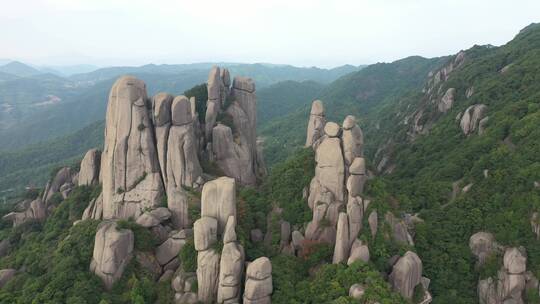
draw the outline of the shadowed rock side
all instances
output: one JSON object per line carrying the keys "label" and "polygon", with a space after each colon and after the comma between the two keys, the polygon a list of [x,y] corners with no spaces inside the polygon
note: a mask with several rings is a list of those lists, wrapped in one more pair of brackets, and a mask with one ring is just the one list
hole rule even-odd
{"label": "shadowed rock side", "polygon": [[103,219],[138,217],[141,213],[141,209],[157,207],[164,190],[155,143],[154,130],[151,118],[145,83],[131,76],[124,76],[116,81],[111,90],[106,114],[105,141],[101,165],[101,171],[103,191]]}

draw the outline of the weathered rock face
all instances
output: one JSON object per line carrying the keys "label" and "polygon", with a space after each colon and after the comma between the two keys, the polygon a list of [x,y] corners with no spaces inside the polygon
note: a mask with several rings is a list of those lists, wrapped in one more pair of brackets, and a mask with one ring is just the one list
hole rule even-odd
{"label": "weathered rock face", "polygon": [[111,90],[106,114],[105,141],[101,164],[101,175],[103,183],[103,215],[104,219],[138,217],[143,209],[155,207],[159,202],[164,191],[155,141],[145,83],[131,76],[124,76],[117,80]]}
{"label": "weathered rock face", "polygon": [[324,127],[326,123],[323,103],[319,100],[315,100],[312,104],[307,130],[307,134],[305,146],[308,147],[312,147],[324,134]]}
{"label": "weathered rock face", "polygon": [[344,197],[344,176],[345,172],[340,140],[339,138],[324,138],[316,150],[316,159],[317,165],[315,171],[315,176],[310,185],[310,194],[308,200],[310,207],[313,208],[321,193],[328,191],[332,194],[334,200],[342,202]]}
{"label": "weathered rock face", "polygon": [[13,222],[13,227],[19,226],[25,222],[33,220],[37,220],[40,221],[45,219],[47,215],[47,212],[45,204],[39,197],[31,202],[26,210],[22,212],[11,212],[3,216],[3,219]]}
{"label": "weathered rock face", "polygon": [[217,220],[218,226],[218,233],[222,234],[225,229],[225,227],[230,216],[236,216],[236,200],[235,179],[227,177],[222,177],[205,183],[202,191],[201,202],[201,217],[211,217]]}
{"label": "weathered rock face", "polygon": [[103,215],[103,197],[101,192],[100,195],[96,198],[91,200],[89,204],[85,210],[84,211],[82,216],[82,220],[89,219],[102,219]]}
{"label": "weathered rock face", "polygon": [[236,240],[236,236],[232,236],[232,231],[235,221],[234,216],[230,216],[226,226],[230,228],[224,238],[224,244],[221,256],[219,278],[219,283],[217,297],[217,303],[238,303],[240,299],[240,288],[242,281],[242,275],[244,271],[245,254],[243,248]]}
{"label": "weathered rock face", "polygon": [[357,125],[355,116],[350,115],[345,118],[343,125],[343,132],[342,136],[344,157],[346,166],[350,166],[355,158],[363,156],[363,133],[359,126]]}
{"label": "weathered rock face", "polygon": [[167,153],[168,141],[171,124],[171,108],[174,97],[172,95],[165,93],[159,93],[152,98],[153,117],[156,139],[156,147],[160,166],[164,184],[167,185]]}
{"label": "weathered rock face", "polygon": [[400,258],[393,267],[392,272],[389,277],[390,282],[394,291],[399,292],[404,298],[411,299],[414,293],[414,289],[417,285],[421,283],[422,273],[422,263],[419,257],[413,252],[407,251],[404,256]]}
{"label": "weathered rock face", "polygon": [[42,199],[46,207],[53,196],[57,193],[62,193],[63,198],[66,198],[74,184],[74,182],[77,178],[78,174],[68,167],[62,167],[56,174],[53,179],[48,182],[45,189]]}
{"label": "weathered rock face", "polygon": [[333,258],[333,263],[336,264],[346,261],[349,257],[350,242],[349,235],[349,226],[348,217],[346,213],[342,212],[339,215],[337,226],[337,230],[336,241]]}
{"label": "weathered rock face", "polygon": [[483,119],[487,110],[487,106],[482,104],[477,104],[471,106],[467,108],[461,118],[460,125],[462,130],[465,135],[469,135],[473,133],[478,129],[480,121]]}
{"label": "weathered rock face", "polygon": [[368,248],[367,244],[363,244],[362,241],[355,239],[351,247],[350,254],[346,264],[350,265],[355,262],[355,261],[360,260],[364,262],[369,262],[370,256],[369,248]]}
{"label": "weathered rock face", "polygon": [[187,237],[192,233],[188,230],[182,230],[170,236],[167,240],[157,247],[155,252],[156,254],[156,258],[160,265],[165,265],[171,261],[178,256],[178,254],[187,241]]}
{"label": "weathered rock face", "polygon": [[202,176],[202,170],[197,156],[198,141],[195,136],[191,110],[191,104],[185,96],[179,96],[173,99],[171,110],[171,125],[168,138],[166,152],[166,171],[167,182],[166,187],[167,191],[168,205],[173,214],[172,221],[176,228],[185,228],[189,227],[188,206],[187,196],[181,187],[195,187],[196,181]]}
{"label": "weathered rock face", "polygon": [[99,174],[101,158],[101,152],[97,149],[90,149],[85,155],[80,165],[80,170],[78,176],[78,185],[91,185],[95,184],[99,182]]}
{"label": "weathered rock face", "polygon": [[267,257],[262,257],[257,259],[248,265],[246,275],[246,280],[243,301],[243,303],[250,304],[271,303],[271,295],[273,290],[272,279],[272,266],[270,261]]}
{"label": "weathered rock face", "polygon": [[456,89],[452,88],[449,88],[441,99],[439,103],[438,104],[438,108],[439,112],[444,113],[445,113],[452,108],[454,102]]}
{"label": "weathered rock face", "polygon": [[[254,83],[250,78],[240,77],[235,77],[231,85],[229,72],[225,69],[221,71],[217,66],[210,71],[207,87],[208,91],[208,99],[205,120],[205,132],[207,153],[210,160],[214,160],[227,176],[235,178],[240,183],[246,185],[254,185],[257,177],[265,174],[260,144],[257,144],[256,131],[256,106],[257,102]],[[218,114],[222,117],[228,118],[225,125],[218,123]]]}
{"label": "weathered rock face", "polygon": [[217,299],[216,297],[218,289],[219,270],[220,254],[211,249],[208,250],[200,251],[199,250],[197,260],[197,270],[198,292],[198,300],[204,303],[215,303]]}
{"label": "weathered rock face", "polygon": [[509,274],[517,274],[524,273],[526,270],[527,259],[525,249],[523,248],[518,248],[514,247],[512,248],[508,248],[505,252],[503,262],[504,260],[504,267]]}
{"label": "weathered rock face", "polygon": [[124,270],[132,257],[134,242],[134,236],[132,230],[122,229],[118,229],[116,222],[106,222],[101,223],[96,234],[95,239],[93,255],[89,269],[102,279],[106,288],[110,290],[113,284],[121,277]]}

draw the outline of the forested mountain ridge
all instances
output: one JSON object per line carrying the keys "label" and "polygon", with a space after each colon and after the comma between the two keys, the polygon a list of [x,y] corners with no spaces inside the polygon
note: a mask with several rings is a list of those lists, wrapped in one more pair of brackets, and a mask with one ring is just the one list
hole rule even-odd
{"label": "forested mountain ridge", "polygon": [[[380,147],[374,166],[389,174],[377,178],[385,192],[401,210],[418,214],[425,222],[416,228],[416,247],[423,261],[428,275],[432,280],[434,303],[472,303],[478,300],[477,285],[484,297],[480,300],[490,304],[486,297],[492,292],[499,293],[499,301],[513,296],[497,289],[496,284],[505,284],[504,277],[497,279],[496,273],[503,265],[502,259],[512,247],[524,246],[528,271],[538,278],[540,261],[540,245],[534,232],[537,223],[532,219],[540,206],[540,192],[537,184],[540,179],[540,134],[538,130],[540,105],[540,25],[533,24],[521,31],[512,41],[500,47],[476,46],[451,58],[439,69],[433,72],[423,91],[405,97],[380,113],[380,134],[389,134]],[[477,232],[487,232],[503,249],[486,252],[490,262],[479,268],[475,267],[476,260],[469,247],[469,239]],[[536,303],[539,294],[522,285],[518,289],[528,303]]]}

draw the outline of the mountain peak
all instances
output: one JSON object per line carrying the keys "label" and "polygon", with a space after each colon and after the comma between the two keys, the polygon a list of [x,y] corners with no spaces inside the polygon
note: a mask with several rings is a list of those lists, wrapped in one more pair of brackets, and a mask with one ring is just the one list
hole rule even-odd
{"label": "mountain peak", "polygon": [[40,71],[19,61],[13,61],[1,66],[0,67],[0,72],[11,74],[16,76],[25,77],[40,74]]}

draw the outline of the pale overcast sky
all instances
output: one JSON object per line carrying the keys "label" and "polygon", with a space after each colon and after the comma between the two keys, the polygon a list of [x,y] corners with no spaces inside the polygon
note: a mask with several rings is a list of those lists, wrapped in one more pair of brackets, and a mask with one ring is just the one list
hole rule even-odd
{"label": "pale overcast sky", "polygon": [[16,59],[31,63],[56,65],[61,64],[138,65],[149,63],[234,62],[261,62],[330,67],[345,64],[362,64],[394,60],[412,55],[431,57],[452,54],[476,44],[502,45],[509,40],[522,28],[531,23],[540,21],[540,0],[331,0],[232,0],[226,1],[190,0],[0,0],[0,59]]}

